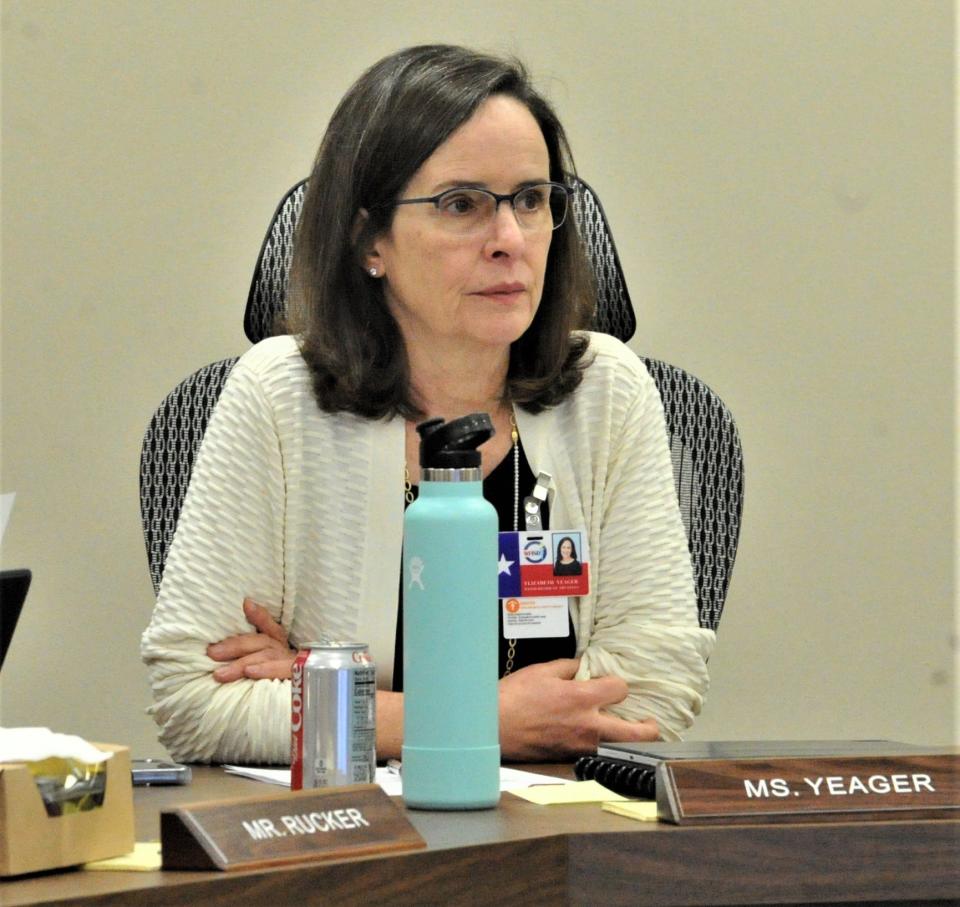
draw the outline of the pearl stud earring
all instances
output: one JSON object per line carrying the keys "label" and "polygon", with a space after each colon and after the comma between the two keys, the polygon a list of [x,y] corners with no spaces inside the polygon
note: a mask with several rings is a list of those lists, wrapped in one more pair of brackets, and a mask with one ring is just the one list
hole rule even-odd
{"label": "pearl stud earring", "polygon": [[371,277],[377,277],[378,275],[378,271],[376,267],[370,267],[368,272]]}

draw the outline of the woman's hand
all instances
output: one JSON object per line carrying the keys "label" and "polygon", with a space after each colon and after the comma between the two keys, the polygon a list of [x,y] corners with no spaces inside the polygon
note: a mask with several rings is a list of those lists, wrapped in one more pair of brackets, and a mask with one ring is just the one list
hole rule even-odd
{"label": "woman's hand", "polygon": [[651,741],[659,738],[656,720],[628,721],[606,713],[604,707],[623,701],[629,691],[624,680],[611,676],[579,681],[573,679],[579,666],[579,659],[560,659],[523,668],[500,681],[500,739],[503,758],[513,760],[541,760],[595,753],[598,741]]}
{"label": "woman's hand", "polygon": [[266,608],[248,598],[243,601],[244,614],[248,622],[255,628],[255,632],[233,636],[207,646],[207,655],[215,661],[227,663],[214,671],[212,676],[217,682],[226,683],[244,678],[253,679],[290,679],[297,652],[290,648],[286,632],[280,624],[273,620]]}

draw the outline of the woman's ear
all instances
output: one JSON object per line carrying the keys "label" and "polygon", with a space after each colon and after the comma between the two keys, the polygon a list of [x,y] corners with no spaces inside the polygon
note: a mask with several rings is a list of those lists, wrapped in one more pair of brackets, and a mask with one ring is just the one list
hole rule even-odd
{"label": "woman's ear", "polygon": [[369,236],[369,212],[361,207],[356,216],[351,229],[351,236],[360,266],[372,277],[384,277],[384,269],[381,257],[376,247],[376,237]]}

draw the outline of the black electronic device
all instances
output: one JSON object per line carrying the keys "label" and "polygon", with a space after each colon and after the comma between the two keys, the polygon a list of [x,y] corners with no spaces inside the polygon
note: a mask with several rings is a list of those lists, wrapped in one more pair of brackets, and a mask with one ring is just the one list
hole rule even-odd
{"label": "black electronic device", "polygon": [[615,793],[632,798],[656,799],[655,768],[623,760],[598,755],[592,756],[588,755],[578,759],[574,767],[575,775],[578,780],[593,780]]}

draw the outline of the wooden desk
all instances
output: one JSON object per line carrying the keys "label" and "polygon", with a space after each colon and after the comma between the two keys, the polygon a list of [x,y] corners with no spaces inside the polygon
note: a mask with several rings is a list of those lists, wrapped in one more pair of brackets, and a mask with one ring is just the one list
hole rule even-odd
{"label": "wooden desk", "polygon": [[[854,901],[894,904],[960,903],[960,821],[948,820],[681,828],[633,821],[602,812],[598,806],[540,807],[505,793],[499,809],[468,813],[408,812],[412,822],[428,843],[428,850],[404,854],[241,873],[183,872],[134,873],[69,871],[0,883],[1,907],[36,903],[172,905],[313,904],[412,904],[627,905],[835,904]],[[142,788],[135,791],[138,841],[159,838],[159,809],[191,801],[264,794],[265,785],[223,773],[219,768],[195,768],[193,785],[182,788]],[[569,767],[557,767],[554,773],[569,775]]]}

